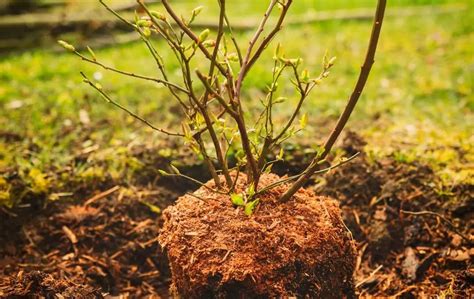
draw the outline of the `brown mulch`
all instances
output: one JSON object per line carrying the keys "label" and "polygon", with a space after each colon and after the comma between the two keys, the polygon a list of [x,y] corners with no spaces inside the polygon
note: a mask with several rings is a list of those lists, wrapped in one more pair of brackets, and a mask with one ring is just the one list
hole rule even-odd
{"label": "brown mulch", "polygon": [[2,295],[9,297],[30,297],[33,295],[48,298],[69,298],[103,298],[103,297],[99,289],[85,285],[81,285],[65,279],[55,279],[52,275],[39,271],[32,271],[25,274],[22,270],[15,277],[11,277],[6,281],[9,285],[9,291]]}
{"label": "brown mulch", "polygon": [[[330,173],[314,185],[315,194],[333,197],[340,201],[345,221],[358,243],[359,257],[356,264],[355,280],[358,294],[365,297],[399,296],[403,298],[415,298],[440,295],[468,298],[473,295],[474,272],[473,262],[474,208],[474,185],[458,185],[449,190],[438,190],[438,180],[430,168],[417,163],[401,164],[390,158],[375,162],[363,155],[357,159]],[[159,181],[155,184],[143,185],[134,190],[122,188],[85,204],[92,196],[85,196],[73,202],[53,202],[44,209],[36,209],[26,215],[12,211],[0,210],[0,297],[21,298],[35,295],[53,298],[62,296],[67,298],[72,291],[88,298],[99,298],[108,294],[135,297],[168,297],[169,282],[168,263],[157,242],[157,235],[162,223],[161,218],[147,203],[163,208],[171,204],[183,192],[176,183],[170,190]],[[356,136],[350,136],[342,147],[349,153],[362,149],[364,143]],[[96,195],[114,186],[107,186],[91,194]]]}
{"label": "brown mulch", "polygon": [[[408,164],[401,164],[390,158],[379,161],[372,161],[364,155],[357,161],[344,166],[325,176],[325,181],[316,188],[316,193],[330,196],[338,199],[341,204],[345,221],[358,243],[359,251],[359,260],[355,274],[359,295],[364,297],[397,296],[404,298],[422,298],[439,295],[456,296],[460,298],[472,298],[474,294],[474,246],[474,186],[470,185],[455,186],[450,192],[442,192],[438,188],[438,180],[430,168],[416,163]],[[351,154],[363,148],[364,141],[350,133],[343,146],[347,153]]]}
{"label": "brown mulch", "polygon": [[[161,223],[157,209],[167,207],[178,195],[162,187],[130,190],[114,187],[109,189],[116,192],[102,192],[80,203],[61,203],[53,204],[39,215],[19,220],[7,219],[1,222],[0,263],[0,297],[20,297],[28,295],[60,295],[71,298],[67,295],[76,292],[91,291],[83,298],[100,298],[107,295],[127,295],[137,297],[148,295],[158,298],[167,293],[169,276],[166,258],[161,252],[156,237]],[[24,222],[19,225],[13,225],[17,221]]]}

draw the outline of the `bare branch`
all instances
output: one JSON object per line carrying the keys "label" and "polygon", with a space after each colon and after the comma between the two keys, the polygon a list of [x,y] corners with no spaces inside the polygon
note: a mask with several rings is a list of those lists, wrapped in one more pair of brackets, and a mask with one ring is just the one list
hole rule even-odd
{"label": "bare branch", "polygon": [[302,176],[284,193],[280,199],[282,201],[287,201],[307,182],[313,173],[317,170],[318,164],[317,162],[325,158],[331,149],[347,122],[361,94],[366,83],[372,66],[374,62],[374,58],[381,29],[386,5],[386,0],[378,0],[372,31],[366,56],[360,72],[358,80],[354,89],[345,108],[337,122],[335,127],[324,144],[324,150],[321,154],[316,156],[305,171],[303,176]]}

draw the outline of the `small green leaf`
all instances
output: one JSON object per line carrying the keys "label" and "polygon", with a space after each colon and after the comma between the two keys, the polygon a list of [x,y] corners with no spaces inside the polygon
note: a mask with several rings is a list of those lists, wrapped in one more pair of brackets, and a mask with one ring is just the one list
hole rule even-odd
{"label": "small green leaf", "polygon": [[158,214],[162,213],[161,212],[161,209],[157,206],[151,203],[144,201],[139,201],[143,204],[149,208],[151,212]]}
{"label": "small green leaf", "polygon": [[281,45],[282,44],[278,43],[275,49],[273,58],[274,60],[278,60],[281,56]]}
{"label": "small green leaf", "polygon": [[186,139],[191,140],[192,140],[191,128],[190,128],[188,123],[184,121],[181,124],[183,134],[185,135]]}
{"label": "small green leaf", "polygon": [[231,194],[231,200],[234,205],[240,206],[244,206],[245,204],[243,198],[244,197],[240,194],[235,193]]}
{"label": "small green leaf", "polygon": [[161,169],[160,169],[157,171],[161,174],[159,175],[165,176],[169,175],[167,172]]}
{"label": "small green leaf", "polygon": [[190,19],[187,23],[188,25],[192,23],[198,15],[199,15],[203,8],[203,6],[199,6],[192,10],[192,11]]}
{"label": "small green leaf", "polygon": [[282,160],[283,158],[284,153],[284,149],[282,148],[281,147],[279,153],[277,157],[278,160]]}
{"label": "small green leaf", "polygon": [[335,56],[333,57],[329,60],[327,65],[328,67],[328,68],[333,66],[336,60],[336,57]]}
{"label": "small green leaf", "polygon": [[244,210],[245,214],[248,216],[252,215],[253,212],[255,208],[258,204],[259,203],[259,199],[256,199],[252,201],[247,203]]}
{"label": "small green leaf", "polygon": [[230,53],[227,55],[227,59],[232,62],[238,62],[239,60],[238,55],[235,53]]}
{"label": "small green leaf", "polygon": [[290,64],[295,65],[293,66],[297,66],[302,63],[303,59],[302,61],[302,58],[297,58],[293,59],[289,59]]}
{"label": "small green leaf", "polygon": [[270,173],[274,164],[271,164],[265,168],[264,173]]}
{"label": "small green leaf", "polygon": [[214,40],[205,40],[203,43],[203,44],[206,48],[210,48],[215,46],[216,45],[216,41]]}
{"label": "small green leaf", "polygon": [[251,183],[247,189],[247,194],[249,199],[251,199],[255,194],[255,190],[253,182],[252,185]]}
{"label": "small green leaf", "polygon": [[307,126],[308,118],[307,113],[304,113],[299,121],[301,128],[303,129]]}
{"label": "small green leaf", "polygon": [[326,69],[328,65],[328,51],[326,50],[324,55],[323,58],[322,62],[323,68],[325,68]]}
{"label": "small green leaf", "polygon": [[273,100],[273,104],[277,104],[282,103],[288,99],[285,97],[278,97],[274,102]]}
{"label": "small green leaf", "polygon": [[201,127],[200,126],[205,123],[205,119],[203,115],[199,113],[197,113],[195,117],[195,122],[197,127]]}

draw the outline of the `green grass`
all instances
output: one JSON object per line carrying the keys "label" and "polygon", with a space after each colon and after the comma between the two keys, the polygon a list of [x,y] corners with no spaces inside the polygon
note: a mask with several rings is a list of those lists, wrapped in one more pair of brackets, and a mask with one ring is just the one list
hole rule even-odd
{"label": "green grass", "polygon": [[[116,99],[160,126],[179,126],[173,115],[178,110],[165,90],[149,83],[112,74],[82,62],[76,57],[67,53],[56,54],[42,49],[0,58],[0,204],[18,200],[26,194],[44,194],[54,199],[58,197],[57,192],[68,192],[75,189],[71,184],[96,184],[109,178],[129,183],[144,165],[132,153],[134,146],[150,148],[158,154],[163,136],[151,131],[106,103],[80,79],[79,70],[100,78],[101,85]],[[473,87],[474,55],[474,27],[471,23],[473,16],[471,3],[466,2],[469,8],[456,13],[418,17],[388,17],[385,22],[375,64],[365,91],[349,125],[350,130],[359,131],[368,141],[367,151],[376,159],[390,154],[401,162],[419,161],[430,164],[441,176],[447,186],[459,183],[473,183],[472,163],[473,159],[474,105]],[[314,140],[333,125],[354,85],[365,51],[371,25],[369,21],[331,21],[286,28],[275,42],[281,42],[288,56],[302,56],[306,67],[315,75],[318,71],[325,51],[339,58],[330,76],[305,104],[312,126],[301,135],[299,140]],[[95,51],[100,61],[118,68],[151,75],[156,72],[144,46],[140,42]],[[252,112],[256,112],[257,99],[263,95],[262,90],[270,80],[273,50],[269,49],[262,62],[252,70],[245,82],[247,105]],[[375,1],[298,1],[292,14],[306,13],[308,7],[319,9],[336,9],[374,6]],[[246,16],[265,9],[257,0],[238,9],[231,7],[231,11]],[[415,3],[412,1],[392,1],[389,8]],[[283,105],[278,112],[281,120],[290,112]],[[243,32],[237,37],[243,42],[251,36],[252,32]],[[214,14],[216,5],[208,4],[206,15]],[[449,1],[416,1],[416,4],[445,3]],[[182,11],[189,11],[193,6],[180,4]],[[165,60],[172,61],[170,54],[164,51]],[[165,47],[162,42],[157,42],[159,50]],[[172,70],[176,66],[170,61],[169,66]]]}

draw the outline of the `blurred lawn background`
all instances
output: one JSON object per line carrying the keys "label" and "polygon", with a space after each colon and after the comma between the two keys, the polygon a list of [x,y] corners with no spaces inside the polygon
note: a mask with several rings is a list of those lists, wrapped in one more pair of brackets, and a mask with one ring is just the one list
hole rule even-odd
{"label": "blurred lawn background", "polygon": [[[150,83],[116,75],[86,63],[69,53],[53,51],[58,46],[52,43],[50,48],[32,49],[0,55],[0,204],[10,205],[29,195],[42,195],[54,200],[74,190],[71,184],[88,184],[113,180],[124,183],[133,182],[134,175],[143,169],[145,162],[134,154],[133,147],[145,147],[157,155],[170,156],[175,152],[164,147],[164,137],[150,130],[122,112],[105,103],[95,91],[83,83],[78,71],[83,71],[97,80],[117,100],[161,127],[180,126],[175,116],[178,110],[165,89]],[[386,16],[375,63],[366,88],[347,128],[361,134],[367,141],[366,151],[374,160],[389,155],[403,163],[418,162],[430,165],[439,175],[444,185],[436,187],[447,192],[452,185],[473,182],[474,82],[474,6],[472,1],[418,1],[399,0],[390,1],[386,11],[426,5],[460,5],[461,9],[442,14],[423,14],[412,16]],[[318,74],[325,51],[338,59],[330,75],[305,104],[304,109],[309,112],[309,127],[296,138],[295,143],[316,145],[333,125],[354,86],[365,52],[371,27],[371,20],[334,20],[285,27],[245,81],[247,108],[256,113],[258,102],[271,78],[273,48],[279,41],[289,57],[303,57],[305,67],[314,75]],[[133,42],[94,50],[99,61],[117,68],[148,75],[156,75],[152,59],[143,43]],[[289,19],[324,11],[366,8],[375,9],[376,0],[345,1],[297,0],[290,11]],[[263,14],[267,1],[233,1],[228,1],[229,17],[236,22],[256,19]],[[195,1],[171,1],[182,14],[187,15],[196,5],[204,5],[204,9],[198,20],[217,20],[218,5],[212,0]],[[86,13],[108,14],[96,1],[71,1],[68,10]],[[237,33],[242,46],[254,34],[251,30]],[[289,101],[277,112],[282,121],[290,114]],[[78,40],[66,34],[60,38],[87,46],[87,40]],[[169,53],[164,51],[164,56],[170,70],[176,67]],[[163,49],[167,46],[161,41],[156,39],[156,48]],[[177,71],[172,71],[174,79],[178,78]],[[126,3],[115,0],[107,3]]]}

